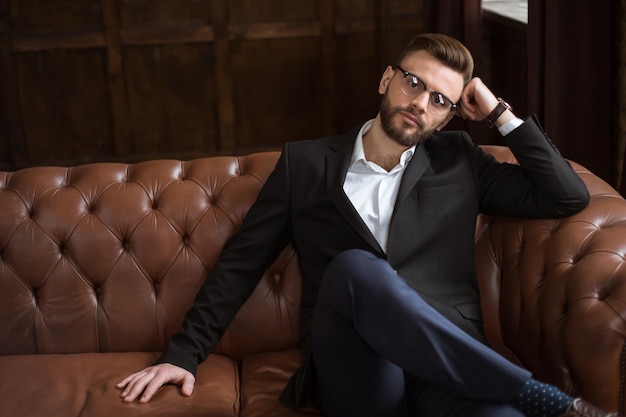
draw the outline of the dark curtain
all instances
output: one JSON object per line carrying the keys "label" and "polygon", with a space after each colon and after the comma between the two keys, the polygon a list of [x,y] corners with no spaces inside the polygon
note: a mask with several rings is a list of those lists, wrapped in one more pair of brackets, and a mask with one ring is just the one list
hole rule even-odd
{"label": "dark curtain", "polygon": [[612,43],[611,38],[612,6],[610,1],[567,0],[563,1],[529,0],[528,44],[529,86],[529,108],[536,112],[548,135],[565,157],[580,163],[608,182],[615,185],[615,174],[611,172],[613,140],[611,136],[612,114],[612,90],[611,79]]}
{"label": "dark curtain", "polygon": [[481,27],[482,25],[481,0],[431,0],[430,4],[430,8],[432,31],[446,34],[452,36],[461,41],[467,46],[476,58],[480,56],[481,44]]}
{"label": "dark curtain", "polygon": [[[429,30],[432,32],[442,33],[453,37],[461,41],[471,51],[475,61],[475,67],[478,69],[480,65],[482,53],[482,17],[481,0],[431,0],[427,3],[430,9],[430,25]],[[474,137],[480,136],[481,132],[477,132],[476,126],[469,123],[458,118],[455,118],[448,124],[447,129],[460,130],[467,130]]]}
{"label": "dark curtain", "polygon": [[[622,192],[626,189],[626,175],[623,165],[626,146],[626,112],[623,93],[626,89],[624,41],[626,37],[624,18],[625,0],[592,1],[584,0],[553,1],[545,0],[528,0],[528,109],[538,116],[545,130],[564,156],[582,164]],[[476,62],[476,75],[482,76],[482,16],[480,0],[430,0],[426,3],[430,9],[431,22],[429,30],[453,36],[465,43],[472,52]],[[484,128],[460,120],[453,120],[447,128],[469,130],[476,142],[487,142]]]}

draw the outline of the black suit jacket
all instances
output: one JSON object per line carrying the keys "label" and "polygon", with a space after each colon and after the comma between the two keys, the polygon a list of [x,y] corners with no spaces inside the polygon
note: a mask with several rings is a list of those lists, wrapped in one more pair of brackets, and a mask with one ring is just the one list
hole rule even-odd
{"label": "black suit jacket", "polygon": [[500,164],[474,144],[465,132],[438,132],[418,146],[403,176],[391,221],[387,253],[383,251],[342,190],[358,129],[343,135],[286,144],[274,170],[248,213],[240,230],[230,239],[187,315],[180,331],[171,340],[159,361],[173,363],[195,373],[198,363],[204,360],[256,285],[262,274],[288,242],[292,241],[299,255],[302,269],[302,333],[304,344],[304,364],[280,397],[284,404],[294,407],[305,400],[310,361],[308,344],[318,287],[327,265],[337,254],[347,249],[360,248],[384,258],[428,303],[475,338],[482,339],[482,321],[474,262],[474,237],[476,218],[479,213],[509,216],[538,217],[562,217],[574,214],[586,206],[589,197],[586,187],[548,139],[534,119],[529,119],[505,138],[521,165]]}

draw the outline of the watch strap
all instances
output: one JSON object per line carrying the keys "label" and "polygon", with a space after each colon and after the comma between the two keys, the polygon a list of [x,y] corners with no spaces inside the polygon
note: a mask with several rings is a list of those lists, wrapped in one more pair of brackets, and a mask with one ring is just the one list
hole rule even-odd
{"label": "watch strap", "polygon": [[494,126],[497,119],[507,110],[512,110],[512,107],[506,102],[502,98],[498,98],[498,104],[485,120],[486,125],[490,128]]}

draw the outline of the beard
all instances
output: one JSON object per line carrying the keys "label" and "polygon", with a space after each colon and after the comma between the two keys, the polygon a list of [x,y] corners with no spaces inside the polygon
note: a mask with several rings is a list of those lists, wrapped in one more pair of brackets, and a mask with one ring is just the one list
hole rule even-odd
{"label": "beard", "polygon": [[[385,94],[381,102],[379,112],[381,117],[381,121],[383,132],[391,139],[395,142],[403,146],[409,147],[417,144],[423,141],[432,135],[436,128],[423,130],[424,120],[418,115],[414,114],[412,109],[407,107],[399,107],[392,108],[387,94]],[[402,112],[406,112],[411,114],[418,119],[418,127],[409,126],[405,121],[399,126],[395,125],[393,118]],[[415,128],[418,130],[413,133],[407,133],[407,128]]]}

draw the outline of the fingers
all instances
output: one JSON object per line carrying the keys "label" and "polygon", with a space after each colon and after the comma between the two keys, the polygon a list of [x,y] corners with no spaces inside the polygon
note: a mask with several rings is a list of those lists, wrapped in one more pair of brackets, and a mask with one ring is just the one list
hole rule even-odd
{"label": "fingers", "polygon": [[458,108],[458,115],[465,119],[475,120],[477,111],[476,103],[474,95],[475,91],[475,87],[474,83],[470,82],[465,88],[462,93],[460,101],[460,105]]}
{"label": "fingers", "polygon": [[124,402],[129,403],[138,399],[138,403],[145,403],[149,402],[159,389],[164,385],[169,383],[182,386],[182,391],[183,395],[188,396],[192,394],[195,382],[194,376],[188,371],[182,368],[166,363],[150,367],[127,377],[116,385],[116,387],[123,390],[120,395]]}
{"label": "fingers", "polygon": [[134,376],[138,374],[133,374],[116,384],[116,387],[120,389],[121,389],[125,388],[128,384],[134,377]]}
{"label": "fingers", "polygon": [[182,389],[181,390],[184,396],[190,396],[193,392],[195,381],[195,379],[191,375],[190,373],[188,377],[187,375],[183,381]]}
{"label": "fingers", "polygon": [[140,372],[133,374],[118,384],[118,388],[125,388],[120,395],[124,402],[132,402],[141,395],[142,395],[139,402],[146,402],[150,400],[158,387],[154,388],[155,380],[158,376],[153,367],[150,367]]}
{"label": "fingers", "polygon": [[145,374],[145,370],[140,372],[133,374],[126,378],[122,381],[117,384],[116,387],[123,390],[120,396],[125,402],[132,402],[143,389],[142,386],[142,381]]}
{"label": "fingers", "polygon": [[478,121],[484,120],[497,104],[497,99],[487,86],[482,81],[479,77],[474,77],[465,87],[461,95],[461,104],[460,113],[461,117],[467,118],[471,120]]}
{"label": "fingers", "polygon": [[146,403],[150,401],[154,395],[166,382],[160,375],[158,375],[148,381],[146,386],[142,388],[146,381],[144,380],[140,386],[138,383],[136,390],[131,391],[131,395],[128,396],[134,398],[125,398],[124,401],[127,402],[132,402],[135,398],[139,397],[138,402],[141,403]]}
{"label": "fingers", "polygon": [[477,109],[473,101],[473,98],[462,96],[460,104],[457,109],[457,115],[465,119],[476,120],[478,116],[477,115]]}

